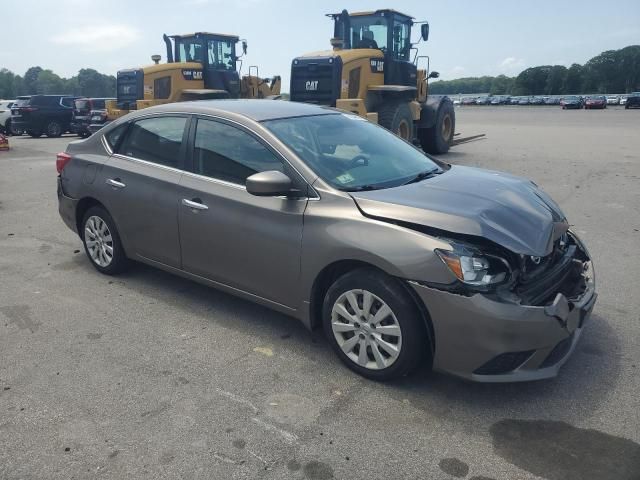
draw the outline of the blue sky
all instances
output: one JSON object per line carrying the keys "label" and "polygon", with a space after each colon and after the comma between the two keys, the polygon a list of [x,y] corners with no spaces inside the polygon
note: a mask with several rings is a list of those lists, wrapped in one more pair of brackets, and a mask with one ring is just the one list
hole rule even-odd
{"label": "blue sky", "polygon": [[516,74],[524,68],[537,65],[582,63],[602,51],[640,43],[640,0],[615,0],[608,2],[587,0],[491,1],[464,0],[435,2],[424,0],[365,1],[223,0],[31,0],[7,1],[1,7],[3,23],[0,47],[0,65],[22,75],[28,66],[39,65],[64,76],[74,75],[79,68],[90,67],[113,75],[117,70],[151,63],[150,56],[156,52],[165,56],[162,34],[207,31],[237,34],[248,41],[249,47],[243,70],[250,65],[259,65],[261,76],[281,75],[287,92],[291,58],[305,52],[328,48],[333,29],[331,21],[323,15],[346,8],[352,11],[391,7],[430,23],[430,40],[420,45],[421,55],[430,55],[432,70],[438,70],[444,79],[479,75]]}

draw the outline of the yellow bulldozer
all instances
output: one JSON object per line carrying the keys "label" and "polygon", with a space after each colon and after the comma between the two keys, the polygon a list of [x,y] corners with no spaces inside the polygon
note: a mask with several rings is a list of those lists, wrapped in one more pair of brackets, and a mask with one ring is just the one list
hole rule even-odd
{"label": "yellow bulldozer", "polygon": [[[241,56],[236,55],[236,46],[240,41],[238,36],[201,32],[191,34],[163,36],[166,47],[167,63],[162,64],[160,55],[153,55],[152,59],[156,64],[140,68],[121,70],[117,72],[117,99],[106,102],[106,123],[110,122],[129,112],[160,104],[191,100],[233,98],[279,98],[282,79],[278,76],[268,79],[259,78],[257,67],[249,67],[249,74],[240,78],[237,65],[247,50],[246,40],[241,41],[243,52]],[[96,131],[96,124],[89,130]],[[253,69],[256,75],[250,75]]]}
{"label": "yellow bulldozer", "polygon": [[[334,22],[334,35],[331,40],[332,50],[309,53],[294,59],[292,63],[290,93],[290,100],[327,105],[359,114],[373,122],[378,123],[408,141],[421,145],[424,150],[430,153],[446,153],[453,141],[455,126],[455,115],[452,101],[446,96],[428,96],[428,78],[438,78],[438,72],[429,72],[429,57],[418,55],[416,44],[411,42],[411,31],[413,26],[419,24],[421,40],[427,41],[429,34],[429,24],[425,22],[415,22],[413,17],[391,9],[373,11],[350,13],[344,10],[340,13],[327,14]],[[417,68],[420,60],[424,61],[426,68]]]}

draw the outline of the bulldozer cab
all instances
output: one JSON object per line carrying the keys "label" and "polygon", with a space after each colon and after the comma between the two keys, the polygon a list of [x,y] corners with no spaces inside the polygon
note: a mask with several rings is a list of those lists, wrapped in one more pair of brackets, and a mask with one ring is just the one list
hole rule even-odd
{"label": "bulldozer cab", "polygon": [[[335,48],[347,50],[354,49],[373,49],[381,51],[385,57],[381,60],[372,60],[371,65],[372,72],[384,73],[384,84],[389,85],[395,85],[416,86],[417,67],[410,59],[412,47],[411,38],[411,30],[414,23],[412,17],[390,9],[369,12],[349,13],[345,10],[338,14],[328,14],[334,21],[334,37],[331,41]],[[428,24],[423,23],[422,37],[425,41],[428,34]]]}
{"label": "bulldozer cab", "polygon": [[[239,58],[236,54],[236,46],[240,37],[228,35],[199,32],[193,34],[164,36],[167,49],[167,59],[169,63],[195,62],[200,63],[203,67],[201,71],[195,70],[191,74],[194,80],[203,80],[205,89],[218,90],[226,90],[231,98],[237,98],[240,93],[240,80],[236,65]],[[243,41],[243,52],[246,53],[246,42]],[[188,77],[189,72],[182,72],[187,74]]]}

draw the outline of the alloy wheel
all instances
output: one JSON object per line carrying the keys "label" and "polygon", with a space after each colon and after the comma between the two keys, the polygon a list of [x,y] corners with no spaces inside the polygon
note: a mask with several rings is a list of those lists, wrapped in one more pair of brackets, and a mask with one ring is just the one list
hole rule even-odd
{"label": "alloy wheel", "polygon": [[110,231],[105,221],[101,218],[97,216],[90,216],[85,224],[84,240],[91,258],[99,267],[106,267],[110,265],[113,259],[113,239]]}
{"label": "alloy wheel", "polygon": [[402,348],[402,334],[399,322],[390,307],[381,299],[367,290],[349,290],[341,295],[333,305],[331,316],[331,325],[334,336],[339,346],[347,357],[359,366],[372,370],[380,370],[389,367],[397,360]]}

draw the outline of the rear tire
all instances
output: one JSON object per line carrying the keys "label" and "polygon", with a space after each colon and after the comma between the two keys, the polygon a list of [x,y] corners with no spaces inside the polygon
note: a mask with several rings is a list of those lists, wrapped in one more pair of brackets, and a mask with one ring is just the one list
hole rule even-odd
{"label": "rear tire", "polygon": [[129,265],[129,261],[122,246],[118,231],[114,221],[106,209],[100,206],[95,206],[88,209],[85,213],[82,220],[80,235],[87,255],[92,264],[99,272],[109,275],[113,275],[124,271]]}
{"label": "rear tire", "polygon": [[47,137],[52,138],[57,138],[61,136],[63,132],[63,130],[62,126],[59,122],[55,121],[52,121],[48,122],[45,129]]}
{"label": "rear tire", "polygon": [[11,119],[9,117],[6,122],[4,127],[4,131],[6,135],[11,135],[12,133]]}
{"label": "rear tire", "polygon": [[413,118],[409,106],[407,102],[390,102],[382,103],[378,110],[378,118],[379,124],[406,141],[412,142],[413,136]]}
{"label": "rear tire", "polygon": [[[421,365],[425,358],[431,357],[431,347],[421,313],[414,301],[398,280],[372,268],[361,268],[343,275],[329,288],[323,303],[323,326],[329,343],[346,366],[362,376],[374,380],[383,381],[404,376]],[[352,307],[354,299],[358,310]]]}
{"label": "rear tire", "polygon": [[420,135],[420,142],[422,147],[425,152],[435,154],[443,154],[448,152],[453,140],[455,129],[455,115],[453,106],[450,101],[444,101],[440,106],[438,110],[435,125],[430,128],[421,130]]}

